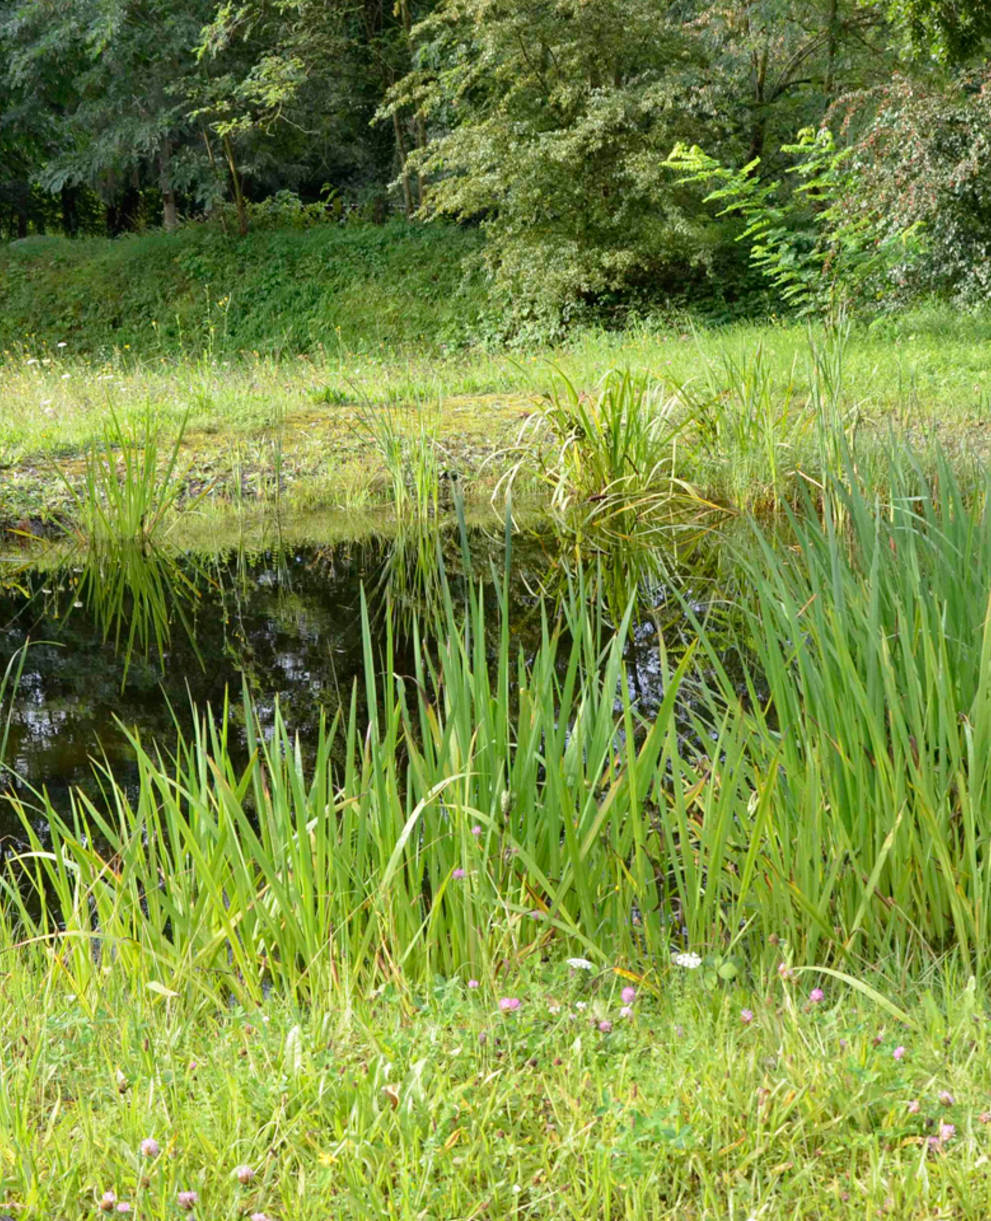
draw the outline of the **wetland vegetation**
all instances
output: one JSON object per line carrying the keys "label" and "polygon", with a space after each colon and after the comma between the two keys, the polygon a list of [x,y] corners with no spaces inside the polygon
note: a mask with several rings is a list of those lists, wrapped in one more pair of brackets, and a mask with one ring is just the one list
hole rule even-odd
{"label": "wetland vegetation", "polygon": [[[749,332],[651,340],[662,351],[723,345],[695,378],[648,374],[633,360],[580,389],[580,352],[562,350],[553,368],[509,364],[519,407],[474,469],[453,446],[449,408],[406,403],[311,404],[312,416],[346,414],[360,439],[362,483],[335,518],[307,515],[289,469],[298,425],[286,413],[251,494],[201,470],[197,410],[179,399],[172,421],[118,397],[82,411],[72,453],[23,453],[46,474],[7,552],[5,1003],[32,1013],[4,1074],[6,1198],[29,1215],[129,1207],[152,1217],[194,1205],[209,1215],[405,1216],[536,1215],[848,1214],[853,1198],[900,1215],[978,1215],[987,1191],[978,1171],[991,1086],[982,1073],[989,880],[983,829],[988,778],[987,483],[978,448],[958,432],[906,446],[908,423],[852,397],[847,370],[865,336],[840,329]],[[194,372],[130,364],[116,384],[164,385]],[[21,386],[63,376],[17,358],[4,371]],[[793,345],[783,392],[777,343]],[[349,524],[369,542],[331,542]]]}
{"label": "wetland vegetation", "polygon": [[273,1220],[528,1218],[983,1218],[991,1214],[991,860],[991,591],[988,130],[991,26],[981,6],[863,0],[660,5],[653,0],[418,0],[394,5],[208,0],[0,1],[0,1221],[116,1215]]}

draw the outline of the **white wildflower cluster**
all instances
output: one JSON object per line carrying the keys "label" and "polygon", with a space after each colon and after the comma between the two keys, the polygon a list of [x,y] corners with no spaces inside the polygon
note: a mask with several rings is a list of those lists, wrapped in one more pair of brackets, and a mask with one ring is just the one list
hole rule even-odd
{"label": "white wildflower cluster", "polygon": [[593,970],[593,963],[586,959],[578,957],[566,959],[567,965],[573,969],[589,971]]}
{"label": "white wildflower cluster", "polygon": [[672,957],[673,964],[686,969],[693,970],[701,966],[702,960],[698,954],[691,952],[675,953]]}

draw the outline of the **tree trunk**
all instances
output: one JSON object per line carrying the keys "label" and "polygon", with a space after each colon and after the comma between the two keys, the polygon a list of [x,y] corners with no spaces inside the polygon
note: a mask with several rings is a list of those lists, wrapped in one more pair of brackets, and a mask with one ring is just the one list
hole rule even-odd
{"label": "tree trunk", "polygon": [[222,145],[230,172],[237,214],[239,232],[242,237],[248,233],[248,224],[247,215],[240,177],[237,168],[232,145],[229,136],[225,134],[222,138]]}
{"label": "tree trunk", "polygon": [[754,52],[752,57],[754,90],[753,88],[754,116],[751,128],[750,145],[747,157],[748,162],[763,157],[766,134],[766,84],[768,60],[768,49],[766,45],[760,53]]}
{"label": "tree trunk", "polygon": [[27,182],[18,183],[13,204],[14,215],[16,220],[16,230],[17,238],[22,239],[28,236],[29,214],[29,190]]}
{"label": "tree trunk", "polygon": [[[204,142],[212,170],[216,177],[219,189],[223,190],[224,178],[223,171],[218,165],[209,136],[208,130],[204,125],[202,132]],[[228,235],[228,226],[225,211],[222,207],[219,212],[223,234]]]}
{"label": "tree trunk", "polygon": [[406,164],[407,152],[398,114],[394,110],[392,115],[397,157],[399,162],[405,214],[408,220],[412,217],[413,204],[408,171]]}
{"label": "tree trunk", "polygon": [[827,21],[828,40],[827,47],[827,63],[824,90],[827,106],[833,102],[834,88],[835,65],[837,46],[837,32],[838,0],[830,0]]}
{"label": "tree trunk", "polygon": [[77,195],[76,188],[64,184],[60,192],[60,204],[62,220],[62,226],[64,234],[69,237],[74,237],[78,234],[79,222],[77,204]]}
{"label": "tree trunk", "polygon": [[[412,20],[408,0],[397,0],[397,8],[402,24],[408,48],[412,48]],[[422,151],[427,147],[427,135],[425,122],[422,113],[416,112],[413,119],[417,145],[418,149]],[[421,174],[416,175],[416,184],[417,206],[422,208],[424,200],[423,184]]]}
{"label": "tree trunk", "polygon": [[174,232],[178,225],[176,199],[171,172],[171,141],[166,135],[163,139],[159,152],[159,182],[162,195],[163,215],[163,226],[166,232]]}

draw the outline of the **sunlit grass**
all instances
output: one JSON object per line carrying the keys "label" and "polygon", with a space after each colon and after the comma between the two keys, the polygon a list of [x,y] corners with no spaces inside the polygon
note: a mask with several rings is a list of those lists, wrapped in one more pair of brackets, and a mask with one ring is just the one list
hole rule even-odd
{"label": "sunlit grass", "polygon": [[[2,944],[4,964],[0,1155],[4,1207],[14,1216],[94,1217],[123,1203],[149,1221],[183,1216],[179,1193],[196,1192],[193,1216],[355,1221],[387,1216],[678,1219],[771,1218],[984,1216],[991,1208],[988,1029],[981,997],[951,972],[911,982],[900,995],[916,1022],[902,1027],[867,999],[826,978],[759,976],[707,989],[698,970],[671,968],[656,992],[638,986],[629,1002],[620,993],[630,984],[608,968],[569,967],[559,950],[479,974],[474,988],[466,974],[416,987],[321,998],[303,1009],[275,992],[258,1006],[204,1009],[162,992],[129,989],[111,960],[102,968],[100,990],[87,1004],[66,989],[55,959],[43,946],[12,947],[7,934]],[[503,997],[520,1005],[501,1011]]]}
{"label": "sunlit grass", "polygon": [[[369,405],[390,407],[408,442],[425,426],[465,475],[465,497],[484,499],[506,470],[497,461],[518,434],[522,414],[533,413],[560,373],[580,392],[591,392],[610,367],[682,397],[701,428],[684,430],[681,476],[698,484],[703,494],[739,506],[790,500],[804,477],[820,480],[829,440],[819,433],[822,379],[805,326],[781,323],[711,329],[639,326],[623,332],[581,331],[562,347],[528,352],[412,350],[349,351],[337,343],[308,357],[198,356],[139,360],[123,350],[101,365],[66,350],[19,351],[0,358],[0,458],[13,466],[0,493],[0,511],[13,520],[42,513],[56,491],[39,460],[56,456],[73,475],[86,448],[98,442],[110,409],[128,429],[152,412],[165,441],[188,415],[187,453],[195,486],[212,483],[220,496],[264,496],[277,462],[287,488],[285,506],[345,505],[388,498],[391,480],[380,450],[365,425]],[[890,429],[920,451],[937,441],[961,463],[986,452],[991,379],[981,321],[943,317],[931,311],[853,328],[842,354],[841,384],[832,406],[831,423],[855,429],[864,464],[886,451]],[[823,333],[812,333],[820,353],[829,345]]]}

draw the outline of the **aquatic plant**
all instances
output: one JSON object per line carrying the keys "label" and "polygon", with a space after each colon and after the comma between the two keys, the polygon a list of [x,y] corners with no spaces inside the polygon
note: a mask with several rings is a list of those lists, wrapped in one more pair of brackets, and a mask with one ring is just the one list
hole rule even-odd
{"label": "aquatic plant", "polygon": [[[894,455],[884,478],[891,496],[880,499],[853,468],[829,484],[820,519],[809,505],[790,522],[795,546],[783,548],[758,529],[742,561],[752,600],[740,639],[752,658],[745,695],[702,637],[718,696],[711,714],[721,727],[711,779],[697,796],[698,830],[692,840],[706,889],[736,891],[741,902],[732,912],[773,932],[807,960],[924,962],[934,955],[954,954],[966,969],[984,972],[991,947],[991,866],[983,843],[991,780],[991,634],[988,593],[991,583],[991,519],[988,515],[989,475],[976,497],[967,497],[947,459],[940,459],[932,479],[908,456]],[[711,938],[714,914],[705,903],[685,908],[693,937]],[[749,793],[746,819],[722,798],[730,775]]]}
{"label": "aquatic plant", "polygon": [[0,707],[3,711],[2,721],[0,721],[0,779],[7,765],[8,745],[13,713],[13,697],[21,680],[29,646],[25,645],[16,651],[10,659],[0,678]]}
{"label": "aquatic plant", "polygon": [[179,471],[179,462],[188,413],[184,418],[170,446],[161,452],[159,434],[147,415],[140,427],[124,428],[113,409],[109,409],[105,420],[102,442],[87,449],[80,485],[59,466],[57,473],[68,492],[73,508],[72,530],[87,546],[116,548],[127,545],[146,550],[163,535],[184,491],[184,481]]}
{"label": "aquatic plant", "polygon": [[134,655],[149,656],[153,650],[158,661],[162,661],[171,641],[174,624],[179,624],[197,653],[193,615],[206,575],[206,566],[172,551],[168,546],[140,545],[129,542],[113,545],[91,544],[72,553],[62,572],[73,597],[65,615],[72,615],[77,608],[85,608],[97,624],[104,639],[112,642],[123,660],[122,686],[126,681]]}
{"label": "aquatic plant", "polygon": [[[654,380],[626,369],[613,369],[606,373],[591,392],[585,392],[560,371],[539,409],[526,419],[517,444],[524,455],[539,449],[543,477],[550,490],[552,510],[566,518],[576,511],[583,523],[606,534],[630,537],[634,526],[642,532],[667,526],[683,506],[696,500],[694,490],[677,477],[677,440],[682,428],[674,412],[675,403]],[[522,466],[518,461],[500,483],[511,487]]]}
{"label": "aquatic plant", "polygon": [[[263,733],[247,695],[243,708],[249,763],[241,769],[233,761],[231,708],[205,715],[171,760],[149,751],[136,733],[130,736],[139,779],[133,791],[102,768],[100,801],[76,791],[67,817],[39,795],[52,840],[42,845],[32,804],[18,804],[32,848],[8,876],[7,897],[35,932],[65,939],[66,968],[84,992],[99,978],[93,945],[113,946],[114,962],[138,981],[259,996],[268,982],[303,993],[332,984],[418,978],[475,964],[486,971],[494,959],[555,935],[592,954],[606,942],[619,955],[661,952],[666,936],[657,921],[642,929],[630,922],[633,905],[654,912],[660,903],[644,805],[678,686],[673,682],[652,730],[639,745],[628,699],[625,708],[626,740],[621,746],[614,703],[622,682],[624,630],[600,653],[600,633],[576,593],[559,622],[545,620],[541,643],[530,659],[512,655],[504,595],[493,668],[481,591],[462,626],[448,592],[444,623],[434,626],[435,661],[416,640],[417,670],[406,682],[393,677],[390,621],[383,657],[375,657],[367,613],[363,616],[367,725],[359,724],[354,695],[348,713],[317,735],[310,767],[278,713],[270,736]],[[23,889],[26,883],[41,907],[40,926]],[[333,763],[341,745],[345,764]]]}
{"label": "aquatic plant", "polygon": [[[821,521],[809,510],[792,520],[792,546],[755,525],[744,548],[737,672],[704,622],[675,668],[660,637],[660,702],[645,719],[638,714],[625,664],[631,614],[614,625],[579,577],[557,604],[543,604],[539,642],[524,654],[511,644],[506,577],[494,610],[479,589],[469,594],[464,613],[443,581],[430,616],[412,622],[412,673],[396,675],[390,617],[381,654],[363,608],[365,718],[356,699],[304,749],[279,714],[264,729],[250,699],[201,715],[170,757],[130,735],[138,782],[129,789],[103,767],[99,797],[75,791],[65,815],[43,793],[16,803],[30,848],[9,863],[4,890],[28,934],[60,942],[62,968],[83,995],[98,986],[103,952],[137,985],[257,1000],[271,985],[300,996],[325,988],[407,987],[439,975],[491,976],[495,965],[558,944],[578,961],[621,963],[647,979],[678,964],[716,988],[745,969],[778,967],[784,983],[814,964],[882,1003],[861,969],[865,961],[921,966],[950,954],[964,972],[987,969],[991,884],[981,825],[991,786],[991,629],[991,527],[984,497],[968,501],[947,462],[935,482],[904,460],[888,471],[891,501],[876,499],[852,471],[829,486]],[[243,726],[246,762],[239,763],[234,725]],[[692,668],[691,701],[681,698]]]}
{"label": "aquatic plant", "polygon": [[[179,465],[188,411],[169,447],[162,452],[157,431],[147,416],[140,428],[125,429],[111,409],[105,423],[102,443],[87,450],[81,483],[75,482],[59,467],[59,475],[73,502],[73,518],[68,530],[74,549],[65,568],[77,602],[89,608],[106,638],[125,654],[124,681],[134,652],[148,653],[153,644],[160,657],[168,644],[173,620],[178,617],[189,630],[184,607],[196,597],[196,581],[167,545],[167,534],[175,523],[184,493],[185,479]],[[207,493],[204,487],[196,499]]]}
{"label": "aquatic plant", "polygon": [[362,429],[370,439],[384,466],[397,521],[402,526],[410,526],[435,519],[441,507],[443,483],[447,477],[443,471],[437,426],[430,423],[422,411],[403,412],[404,420],[395,408],[378,408],[367,404],[362,411]]}
{"label": "aquatic plant", "polygon": [[[717,506],[705,500],[681,475],[680,435],[685,425],[677,417],[677,403],[655,380],[627,369],[612,369],[587,393],[559,372],[554,386],[520,430],[513,461],[496,486],[493,502],[511,493],[520,477],[537,463],[549,493],[556,536],[555,554],[544,589],[552,591],[555,573],[568,579],[576,564],[585,565],[585,581],[590,593],[601,596],[617,625],[629,604],[647,595],[646,603],[672,576],[675,555],[686,558],[718,516]],[[590,555],[602,563],[587,565]]]}

